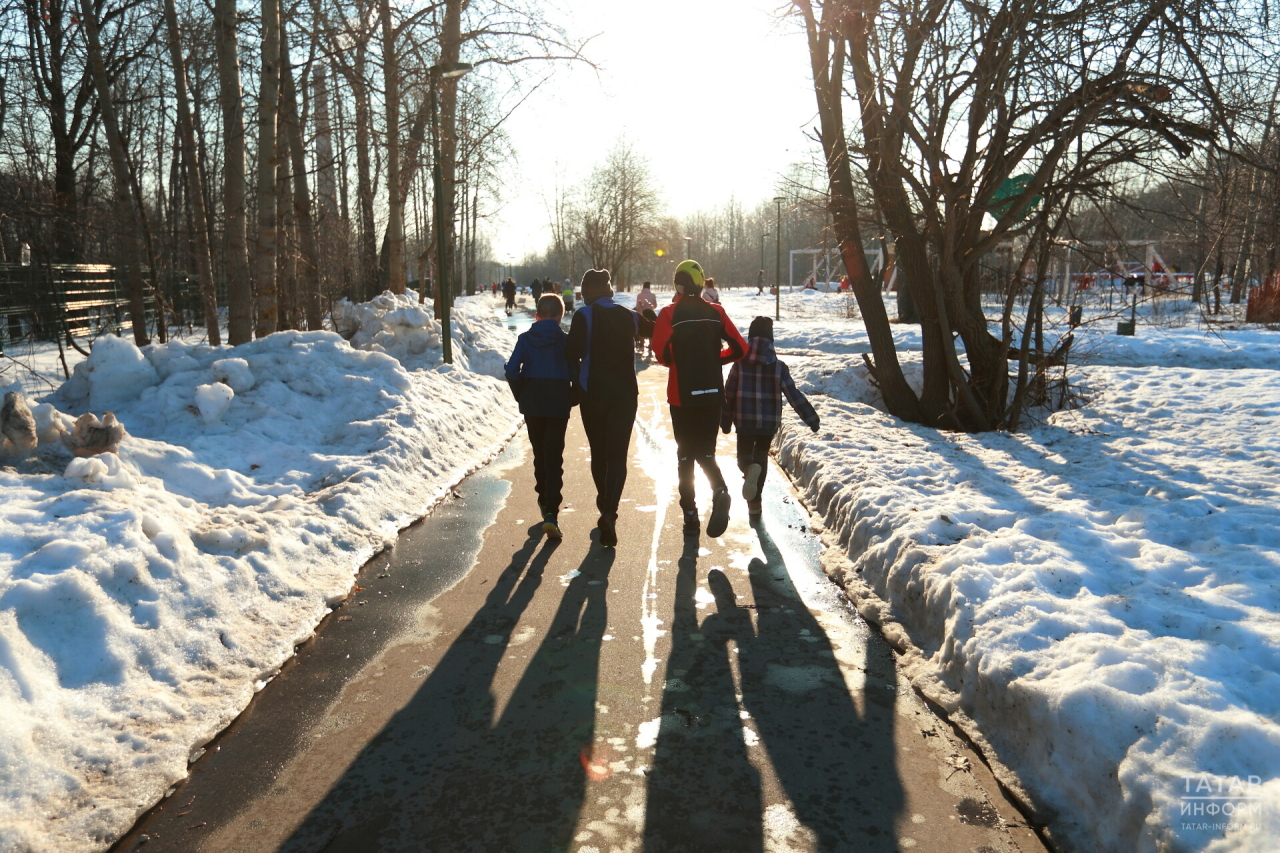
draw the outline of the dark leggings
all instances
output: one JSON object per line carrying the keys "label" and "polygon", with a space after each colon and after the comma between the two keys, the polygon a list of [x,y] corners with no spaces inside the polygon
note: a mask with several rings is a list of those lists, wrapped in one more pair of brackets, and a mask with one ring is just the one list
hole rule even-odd
{"label": "dark leggings", "polygon": [[737,436],[737,459],[738,467],[745,476],[752,463],[761,465],[761,472],[759,480],[759,493],[762,494],[765,477],[768,471],[769,453],[774,434],[754,435],[745,435],[739,432]]}
{"label": "dark leggings", "polygon": [[583,425],[591,450],[591,471],[597,492],[597,507],[601,515],[616,519],[620,498],[626,483],[630,439],[637,410],[637,398],[609,401],[593,400],[588,396],[579,407]]}
{"label": "dark leggings", "polygon": [[719,405],[695,407],[670,406],[673,431],[677,447],[680,506],[683,511],[697,510],[694,483],[695,463],[700,466],[714,491],[727,486],[715,458],[715,449],[720,419],[721,409]]}

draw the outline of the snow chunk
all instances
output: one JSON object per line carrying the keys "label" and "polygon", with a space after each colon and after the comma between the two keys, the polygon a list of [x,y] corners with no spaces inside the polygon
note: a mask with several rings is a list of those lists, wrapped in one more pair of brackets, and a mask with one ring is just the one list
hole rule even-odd
{"label": "snow chunk", "polygon": [[83,383],[67,391],[84,389],[86,398],[74,401],[96,411],[114,410],[138,398],[144,390],[157,384],[160,378],[155,368],[131,341],[112,335],[105,335],[95,341],[89,358],[75,367],[76,376],[83,376]]}
{"label": "snow chunk", "polygon": [[[206,423],[213,423],[219,421],[227,411],[235,395],[234,389],[226,384],[219,382],[197,386],[195,390],[195,401],[202,417]],[[233,361],[242,361],[238,359]]]}
{"label": "snow chunk", "polygon": [[137,485],[137,480],[115,453],[107,453],[94,456],[76,458],[71,461],[64,474],[65,479],[81,481],[86,485],[101,487],[105,489],[132,488]]}
{"label": "snow chunk", "polygon": [[231,358],[214,361],[211,366],[215,376],[233,391],[238,394],[247,392],[253,388],[256,381],[247,361],[241,358]]}

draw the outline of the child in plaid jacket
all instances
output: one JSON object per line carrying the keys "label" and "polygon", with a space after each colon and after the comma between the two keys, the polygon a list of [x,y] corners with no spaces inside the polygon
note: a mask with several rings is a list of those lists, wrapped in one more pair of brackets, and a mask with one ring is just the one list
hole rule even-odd
{"label": "child in plaid jacket", "polygon": [[758,517],[762,510],[761,497],[771,443],[781,424],[782,399],[783,393],[799,417],[815,432],[819,429],[819,416],[806,398],[796,387],[785,364],[777,359],[774,349],[771,318],[760,316],[752,321],[748,335],[749,350],[745,358],[734,363],[725,386],[725,405],[722,411],[721,429],[728,434],[735,425],[737,429],[737,461],[745,479],[743,491],[751,517]]}

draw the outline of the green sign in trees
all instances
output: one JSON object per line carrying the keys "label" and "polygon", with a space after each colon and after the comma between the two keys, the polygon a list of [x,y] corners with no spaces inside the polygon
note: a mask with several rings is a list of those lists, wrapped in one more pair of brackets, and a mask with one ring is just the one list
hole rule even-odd
{"label": "green sign in trees", "polygon": [[1006,178],[992,198],[991,214],[1002,222],[1012,214],[1014,222],[1026,217],[1041,203],[1042,198],[1039,194],[1015,206],[1015,200],[1024,194],[1034,177],[1032,174],[1023,174]]}

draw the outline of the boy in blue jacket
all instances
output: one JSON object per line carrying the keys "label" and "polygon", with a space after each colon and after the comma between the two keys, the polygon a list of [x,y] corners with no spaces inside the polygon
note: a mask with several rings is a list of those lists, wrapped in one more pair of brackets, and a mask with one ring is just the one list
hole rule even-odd
{"label": "boy in blue jacket", "polygon": [[558,511],[562,498],[563,476],[563,457],[566,429],[572,404],[568,363],[565,354],[566,335],[560,324],[565,310],[561,298],[554,294],[540,296],[536,304],[536,320],[530,329],[520,335],[511,357],[505,366],[505,376],[524,416],[534,458],[535,487],[542,516],[542,529],[551,540],[563,538],[558,524]]}
{"label": "boy in blue jacket", "polygon": [[819,428],[819,416],[807,399],[796,387],[785,364],[777,359],[774,349],[772,319],[760,315],[752,321],[748,334],[748,353],[742,360],[734,363],[725,386],[725,403],[721,417],[721,428],[727,435],[733,426],[737,426],[737,463],[745,478],[743,496],[747,500],[749,516],[757,519],[763,511],[761,498],[771,443],[781,424],[782,398],[784,394],[795,411],[815,433]]}

